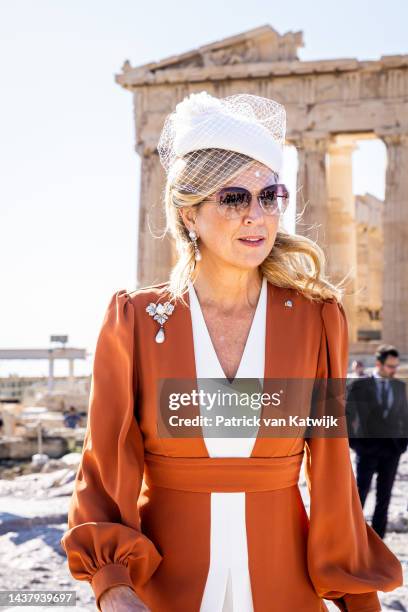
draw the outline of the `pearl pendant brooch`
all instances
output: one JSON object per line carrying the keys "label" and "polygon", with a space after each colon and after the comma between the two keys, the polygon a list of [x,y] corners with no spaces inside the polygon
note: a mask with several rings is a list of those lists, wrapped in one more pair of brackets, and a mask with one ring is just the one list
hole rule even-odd
{"label": "pearl pendant brooch", "polygon": [[158,343],[163,343],[165,339],[164,327],[162,327],[172,313],[174,309],[174,305],[167,301],[163,304],[156,304],[152,302],[146,307],[146,312],[156,320],[157,320],[160,325],[160,327],[155,337],[155,341]]}

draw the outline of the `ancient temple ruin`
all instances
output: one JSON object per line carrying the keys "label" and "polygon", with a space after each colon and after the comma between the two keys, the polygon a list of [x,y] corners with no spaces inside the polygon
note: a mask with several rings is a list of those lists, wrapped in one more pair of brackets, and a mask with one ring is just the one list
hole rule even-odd
{"label": "ancient temple ruin", "polygon": [[[303,44],[303,32],[289,32],[281,35],[268,25],[160,61],[133,68],[127,60],[115,81],[133,93],[136,130],[136,150],[142,158],[138,260],[138,286],[165,281],[175,254],[170,239],[156,240],[164,226],[162,199],[164,176],[158,157],[156,147],[165,116],[189,93],[205,90],[219,97],[245,92],[275,99],[285,105],[287,112],[287,143],[295,146],[298,152],[297,213],[307,204],[305,213],[296,231],[307,234],[307,225],[318,224],[319,228],[317,240],[327,253],[329,273],[335,282],[350,273],[345,301],[349,324],[350,340],[357,352],[364,339],[358,336],[359,326],[364,325],[364,308],[367,315],[378,319],[383,341],[396,344],[402,353],[408,354],[408,55],[384,56],[374,61],[347,59],[300,61],[296,52]],[[356,202],[352,190],[352,154],[356,140],[379,137],[385,143],[387,151],[386,191],[381,218],[381,234],[368,245],[359,234],[363,221],[358,219]],[[367,297],[369,276],[372,288],[380,283]],[[371,258],[376,245],[381,245],[381,251]],[[381,279],[378,275],[378,264],[382,264]],[[370,266],[377,266],[377,271],[369,272]]]}

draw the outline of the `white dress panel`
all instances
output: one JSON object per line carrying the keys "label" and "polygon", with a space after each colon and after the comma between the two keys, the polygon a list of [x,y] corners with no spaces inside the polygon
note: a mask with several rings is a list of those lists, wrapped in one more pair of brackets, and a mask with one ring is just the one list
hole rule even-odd
{"label": "white dress panel", "polygon": [[[210,566],[199,612],[253,612],[253,605],[249,572],[245,507],[245,492],[214,492],[211,498]],[[204,388],[207,392],[211,383],[207,381],[200,383],[200,379],[226,379],[212,342],[194,286],[190,280],[189,285],[189,295],[193,332],[195,360],[197,379],[197,388]],[[262,287],[248,337],[237,373],[235,378],[256,378],[263,382],[264,375],[267,292],[267,278],[263,277]],[[256,430],[252,437],[238,438],[223,438],[207,437],[203,434],[209,457],[250,457],[256,438]],[[200,407],[201,415],[209,415],[204,407]]]}

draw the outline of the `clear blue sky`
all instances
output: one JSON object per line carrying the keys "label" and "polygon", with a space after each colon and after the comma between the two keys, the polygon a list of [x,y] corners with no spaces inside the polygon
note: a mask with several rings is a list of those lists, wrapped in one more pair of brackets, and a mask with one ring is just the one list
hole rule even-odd
{"label": "clear blue sky", "polygon": [[[343,2],[287,0],[281,3],[261,0],[222,2],[218,0],[192,1],[65,0],[0,0],[0,231],[1,290],[0,313],[0,347],[47,347],[50,334],[68,333],[71,345],[92,349],[110,296],[118,289],[135,287],[139,161],[135,152],[132,96],[114,82],[114,73],[119,73],[125,58],[134,66],[163,58],[268,23],[280,32],[303,30],[305,46],[299,53],[303,60],[354,57],[374,60],[385,54],[408,54],[408,4],[402,0]],[[383,198],[385,156],[381,144],[365,144],[355,155],[355,194],[369,191]],[[0,363],[0,376],[10,372],[46,372],[46,364],[31,366]],[[56,373],[66,373],[65,363]]]}

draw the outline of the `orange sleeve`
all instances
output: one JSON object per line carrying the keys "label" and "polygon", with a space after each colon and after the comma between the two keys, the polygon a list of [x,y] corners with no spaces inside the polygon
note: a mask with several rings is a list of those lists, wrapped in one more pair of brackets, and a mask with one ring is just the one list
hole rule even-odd
{"label": "orange sleeve", "polygon": [[144,464],[144,448],[143,437],[134,413],[137,384],[134,360],[134,306],[127,292],[122,289],[113,294],[105,315],[96,345],[92,373],[87,426],[81,460],[76,476],[74,491],[71,499],[68,516],[68,528],[61,540],[61,545],[66,553],[70,572],[75,579],[89,581],[96,597],[97,610],[101,610],[99,600],[104,591],[115,585],[127,585],[132,587],[145,584],[163,559],[153,543],[141,531],[137,502],[142,483]]}
{"label": "orange sleeve", "polygon": [[[373,529],[365,521],[350,457],[348,437],[311,437],[306,440],[305,450],[306,454],[305,471],[310,497],[310,517],[307,555],[308,571],[316,591],[321,597],[332,600],[340,610],[355,612],[376,612],[381,610],[377,591],[390,591],[402,585],[402,568],[400,562]],[[348,359],[348,330],[346,316],[342,304],[333,300],[324,302],[321,310],[323,323],[320,350],[316,378],[346,379]],[[345,419],[345,398],[340,401],[340,410]]]}

